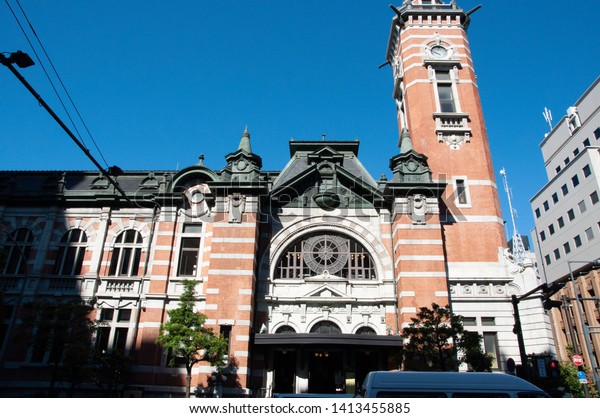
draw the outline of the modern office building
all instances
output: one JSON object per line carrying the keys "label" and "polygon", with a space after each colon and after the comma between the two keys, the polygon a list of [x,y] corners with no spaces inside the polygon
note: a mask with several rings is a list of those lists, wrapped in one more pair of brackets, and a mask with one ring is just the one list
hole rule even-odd
{"label": "modern office building", "polygon": [[[10,395],[29,395],[53,382],[50,335],[30,341],[15,338],[31,301],[81,300],[93,307],[92,319],[102,320],[93,336],[95,347],[104,352],[119,350],[133,358],[128,393],[143,396],[182,396],[186,369],[168,366],[168,353],[156,344],[160,324],[167,320],[169,310],[177,307],[185,279],[197,280],[198,310],[208,317],[206,324],[230,339],[229,366],[223,371],[225,396],[263,396],[278,392],[336,392],[360,383],[368,371],[399,367],[396,354],[402,343],[400,332],[422,307],[449,304],[455,313],[464,316],[466,329],[482,333],[486,351],[494,354],[494,371],[507,372],[512,359],[519,363],[519,351],[515,335],[511,295],[522,294],[540,284],[531,265],[516,265],[507,247],[497,188],[467,34],[471,16],[454,2],[407,0],[393,12],[386,55],[393,73],[393,102],[397,108],[399,132],[398,153],[381,161],[390,168],[389,177],[373,178],[359,161],[359,141],[293,140],[289,142],[290,156],[279,171],[263,170],[261,157],[253,152],[248,130],[235,140],[222,168],[210,169],[202,161],[178,171],[126,171],[113,178],[126,197],[100,172],[0,171],[0,239],[6,255],[0,275],[5,311],[2,327],[0,388]],[[551,351],[554,346],[548,318],[539,300],[527,300],[521,306],[525,343],[529,352]],[[214,369],[205,363],[193,368],[193,386],[203,394]],[[81,381],[76,388],[91,394],[95,386]]]}
{"label": "modern office building", "polygon": [[600,77],[594,82],[575,104],[567,109],[567,114],[557,123],[540,144],[548,179],[547,183],[531,200],[536,225],[531,235],[536,237],[536,256],[540,261],[541,271],[548,283],[568,283],[553,298],[565,301],[559,309],[553,309],[553,323],[559,356],[566,360],[573,352],[582,354],[593,377],[597,382],[600,347],[599,299],[600,291],[600,275],[598,271],[600,254]]}

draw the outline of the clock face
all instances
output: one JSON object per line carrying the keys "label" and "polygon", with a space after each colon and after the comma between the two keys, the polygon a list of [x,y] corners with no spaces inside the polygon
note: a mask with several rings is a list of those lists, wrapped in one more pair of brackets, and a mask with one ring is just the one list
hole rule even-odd
{"label": "clock face", "polygon": [[440,45],[435,45],[437,46],[433,46],[430,50],[431,55],[436,58],[443,58],[447,56],[447,49],[444,47]]}

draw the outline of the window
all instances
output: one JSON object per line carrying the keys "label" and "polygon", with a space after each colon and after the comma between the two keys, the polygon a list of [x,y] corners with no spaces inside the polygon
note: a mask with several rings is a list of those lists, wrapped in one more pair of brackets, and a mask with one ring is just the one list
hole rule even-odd
{"label": "window", "polygon": [[132,325],[131,321],[132,317],[132,309],[124,309],[102,308],[100,311],[100,319],[96,335],[96,340],[95,347],[99,352],[104,353],[115,350],[118,350],[125,353],[128,351],[127,342],[130,329]]}
{"label": "window", "polygon": [[143,242],[141,234],[135,230],[131,229],[122,232],[116,239],[111,260],[109,272],[109,276],[136,276],[138,273],[141,257],[142,246]]}
{"label": "window", "polygon": [[585,204],[585,200],[584,202],[583,200],[579,202],[578,205],[580,213],[583,214],[586,210],[587,209]]}
{"label": "window", "polygon": [[540,237],[542,241],[545,241],[546,239],[546,235],[545,231],[541,231],[540,233]]}
{"label": "window", "polygon": [[594,192],[590,194],[590,197],[592,205],[595,205],[599,200],[598,192],[596,191],[594,191]]}
{"label": "window", "polygon": [[585,230],[586,237],[588,241],[590,241],[594,239],[594,236],[592,228],[590,227]]}
{"label": "window", "polygon": [[553,203],[558,203],[559,199],[559,198],[557,193],[553,193],[552,196]]}
{"label": "window", "polygon": [[539,218],[541,216],[541,212],[539,208],[536,208],[535,211],[536,218]]}
{"label": "window", "polygon": [[548,211],[549,209],[549,205],[548,201],[544,201],[543,206],[545,211]]}
{"label": "window", "polygon": [[560,254],[560,250],[558,248],[554,250],[554,254],[555,260],[559,260],[561,256]]}
{"label": "window", "polygon": [[190,276],[195,277],[197,274],[201,240],[200,235],[202,231],[202,227],[201,224],[191,224],[183,226],[179,261],[178,268],[178,276]]}
{"label": "window", "polygon": [[[367,326],[364,326],[357,329],[356,334],[359,335],[376,335],[376,332],[372,328]],[[464,321],[463,324],[464,326]]]}
{"label": "window", "polygon": [[435,73],[437,84],[438,100],[439,104],[440,112],[445,113],[451,113],[456,112],[456,108],[454,96],[452,89],[453,89],[449,70],[436,70]]}
{"label": "window", "polygon": [[483,332],[484,351],[492,356],[493,360],[492,367],[494,369],[498,369],[499,365],[498,361],[499,357],[498,342],[497,333],[493,332]]}
{"label": "window", "polygon": [[589,138],[586,138],[583,142],[583,146],[585,147],[589,147],[590,146],[590,142]]}
{"label": "window", "polygon": [[563,196],[566,196],[568,193],[569,192],[568,187],[566,184],[563,184],[561,187],[561,189]]}
{"label": "window", "polygon": [[598,128],[594,131],[594,135],[596,140],[600,139],[600,128]]}
{"label": "window", "polygon": [[568,156],[564,161],[565,166],[569,164],[570,160],[570,159]]}
{"label": "window", "polygon": [[87,236],[81,229],[72,229],[64,234],[59,245],[58,251],[54,267],[54,274],[61,275],[77,275],[81,274],[82,266],[86,249]]}
{"label": "window", "polygon": [[545,255],[544,257],[545,259],[546,265],[551,265],[551,259],[549,255]]}
{"label": "window", "polygon": [[481,318],[482,326],[494,326],[496,325],[494,317],[483,317]]}
{"label": "window", "polygon": [[462,204],[463,205],[468,204],[468,196],[466,187],[466,183],[464,179],[456,179],[456,196],[458,204]]}
{"label": "window", "polygon": [[558,173],[561,171],[561,167],[559,166],[558,165],[555,169],[555,172]]}
{"label": "window", "polygon": [[580,247],[582,245],[582,241],[579,235],[576,235],[574,238],[574,242],[576,246],[576,247]]}
{"label": "window", "polygon": [[553,224],[550,224],[548,228],[550,235],[553,235],[555,233],[555,229]]}
{"label": "window", "polygon": [[295,334],[296,332],[294,328],[288,325],[282,325],[274,332],[277,334]]}
{"label": "window", "polygon": [[232,325],[220,325],[219,330],[220,336],[227,341],[227,345],[226,354],[228,356],[230,355],[231,343],[231,339]]}
{"label": "window", "polygon": [[574,152],[573,150],[573,155],[576,156],[578,155],[580,151],[579,152],[579,148],[575,148]]}
{"label": "window", "polygon": [[334,323],[330,321],[321,321],[311,328],[310,333],[325,334],[339,334],[341,333],[341,329]]}
{"label": "window", "polygon": [[463,325],[466,326],[475,326],[477,325],[476,318],[474,317],[463,317]]}
{"label": "window", "polygon": [[288,246],[278,261],[275,272],[275,279],[301,279],[321,275],[326,271],[331,275],[347,279],[371,280],[376,278],[375,263],[366,249],[358,242],[344,235],[315,233],[298,239]]}
{"label": "window", "polygon": [[589,165],[590,164],[586,165],[585,165],[582,170],[584,175],[586,178],[590,176],[591,174],[591,169]]}
{"label": "window", "polygon": [[557,221],[559,228],[563,228],[565,224],[562,216],[558,218]]}
{"label": "window", "polygon": [[571,251],[570,244],[571,243],[567,242],[563,244],[563,246],[565,254],[569,254]]}
{"label": "window", "polygon": [[33,234],[29,229],[23,228],[15,230],[9,234],[9,238],[6,242],[5,247],[2,249],[4,254],[3,265],[0,271],[4,274],[22,275],[27,273],[27,263],[33,244]]}
{"label": "window", "polygon": [[570,209],[567,213],[569,220],[572,221],[575,219],[575,214],[573,209]]}
{"label": "window", "polygon": [[579,180],[577,175],[576,175],[571,178],[573,186],[575,187],[579,185]]}

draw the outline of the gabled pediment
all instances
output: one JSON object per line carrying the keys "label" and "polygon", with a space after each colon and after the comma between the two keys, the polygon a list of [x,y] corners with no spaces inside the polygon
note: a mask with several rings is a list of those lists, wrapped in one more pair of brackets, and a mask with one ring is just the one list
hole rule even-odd
{"label": "gabled pediment", "polygon": [[312,290],[304,295],[296,299],[301,300],[308,300],[313,301],[321,299],[324,300],[334,300],[338,301],[354,299],[345,293],[340,291],[332,286],[328,284],[323,284],[317,288]]}

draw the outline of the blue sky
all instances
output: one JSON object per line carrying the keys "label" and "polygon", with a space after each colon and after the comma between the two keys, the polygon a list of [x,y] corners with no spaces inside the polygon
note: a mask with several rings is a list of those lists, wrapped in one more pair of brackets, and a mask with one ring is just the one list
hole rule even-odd
{"label": "blue sky", "polygon": [[[195,164],[200,153],[205,155],[205,164],[217,171],[225,165],[224,155],[235,150],[245,126],[249,127],[254,152],[263,158],[263,169],[280,170],[288,159],[288,139],[320,139],[322,134],[333,140],[360,139],[360,159],[376,179],[383,173],[389,176],[388,159],[397,153],[397,129],[390,68],[377,69],[384,60],[391,19],[390,0],[302,0],[216,0],[144,1],[140,0],[66,1],[19,0],[108,164],[126,169],[173,170]],[[600,51],[596,20],[600,12],[598,0],[575,1],[459,0],[458,4],[467,11],[480,4],[484,6],[473,15],[469,35],[505,220],[511,220],[498,171],[504,166],[512,189],[519,232],[527,235],[534,224],[529,201],[546,180],[539,144],[549,129],[541,113],[548,106],[557,122],[600,73]],[[0,170],[85,170],[96,168],[7,69],[0,67],[0,121]],[[69,121],[5,1],[0,3],[0,52],[22,50],[31,54],[37,65],[20,71],[64,121]],[[81,125],[77,125],[88,148],[99,161],[104,162]],[[17,0],[7,0],[20,18]]]}

